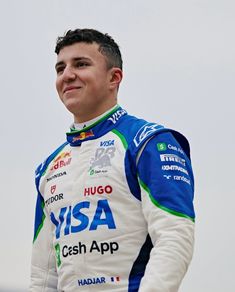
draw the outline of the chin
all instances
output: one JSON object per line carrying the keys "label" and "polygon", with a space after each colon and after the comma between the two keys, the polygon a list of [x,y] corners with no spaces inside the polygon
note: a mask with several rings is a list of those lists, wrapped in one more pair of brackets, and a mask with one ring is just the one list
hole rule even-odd
{"label": "chin", "polygon": [[68,101],[64,102],[64,104],[68,111],[69,111],[74,114],[76,113],[78,108],[80,108],[79,102],[76,101],[76,102],[69,100],[71,101],[66,100]]}

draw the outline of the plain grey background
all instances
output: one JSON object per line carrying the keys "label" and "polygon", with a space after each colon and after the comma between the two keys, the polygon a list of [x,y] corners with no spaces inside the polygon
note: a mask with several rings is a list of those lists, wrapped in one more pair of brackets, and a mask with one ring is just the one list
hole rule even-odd
{"label": "plain grey background", "polygon": [[110,34],[119,44],[123,55],[124,65],[124,77],[119,94],[119,103],[130,113],[181,131],[190,139],[196,185],[195,198],[195,206],[197,215],[196,226],[196,240],[194,257],[188,272],[180,288],[180,292],[235,292],[235,237],[233,212],[235,200],[234,181],[234,169],[235,163],[234,152],[235,140],[234,136],[235,94],[235,2],[227,0],[128,0],[44,0],[36,1],[18,0],[0,1],[1,60],[0,71],[1,107],[0,105],[1,159],[0,177],[1,181],[0,228],[1,235],[0,246],[0,291],[26,291],[29,283],[31,248],[36,194],[34,186],[34,170],[39,163],[65,139],[65,134],[73,119],[60,102],[54,89],[55,75],[54,65],[56,60],[54,47],[57,36],[62,35],[67,29],[84,28],[94,28]]}

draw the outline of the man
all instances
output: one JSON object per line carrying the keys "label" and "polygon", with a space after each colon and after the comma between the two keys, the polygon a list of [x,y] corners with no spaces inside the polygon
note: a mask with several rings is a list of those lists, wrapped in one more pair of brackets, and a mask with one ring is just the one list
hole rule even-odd
{"label": "man", "polygon": [[36,174],[37,200],[31,274],[31,291],[63,291],[67,292],[80,291],[109,291],[176,292],[191,260],[194,240],[193,177],[190,161],[189,146],[186,138],[177,132],[129,115],[117,103],[117,95],[122,76],[122,59],[118,46],[110,36],[91,29],[75,29],[58,38],[55,51],[58,55],[55,67],[57,72],[56,87],[61,100],[74,117],[74,122],[67,136],[67,141],[55,151],[38,167]]}

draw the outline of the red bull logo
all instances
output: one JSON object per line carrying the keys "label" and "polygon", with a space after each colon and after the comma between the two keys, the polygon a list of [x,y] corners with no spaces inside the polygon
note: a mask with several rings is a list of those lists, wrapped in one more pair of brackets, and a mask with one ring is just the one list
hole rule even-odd
{"label": "red bull logo", "polygon": [[65,159],[71,156],[71,151],[67,152],[64,152],[60,153],[60,155],[54,159],[54,161],[55,163],[60,160],[63,159]]}
{"label": "red bull logo", "polygon": [[54,159],[52,167],[50,169],[51,171],[56,170],[62,167],[69,165],[71,161],[71,151],[63,152],[61,153]]}
{"label": "red bull logo", "polygon": [[94,136],[94,134],[92,130],[85,132],[81,132],[78,136],[74,137],[73,138],[72,142],[80,141],[86,139],[86,138]]}

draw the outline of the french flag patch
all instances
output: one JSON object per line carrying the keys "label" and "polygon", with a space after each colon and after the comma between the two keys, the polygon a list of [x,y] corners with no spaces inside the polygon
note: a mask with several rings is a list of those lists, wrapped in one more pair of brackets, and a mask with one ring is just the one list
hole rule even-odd
{"label": "french flag patch", "polygon": [[120,277],[118,276],[116,277],[111,277],[111,281],[114,282],[119,282],[120,281]]}

